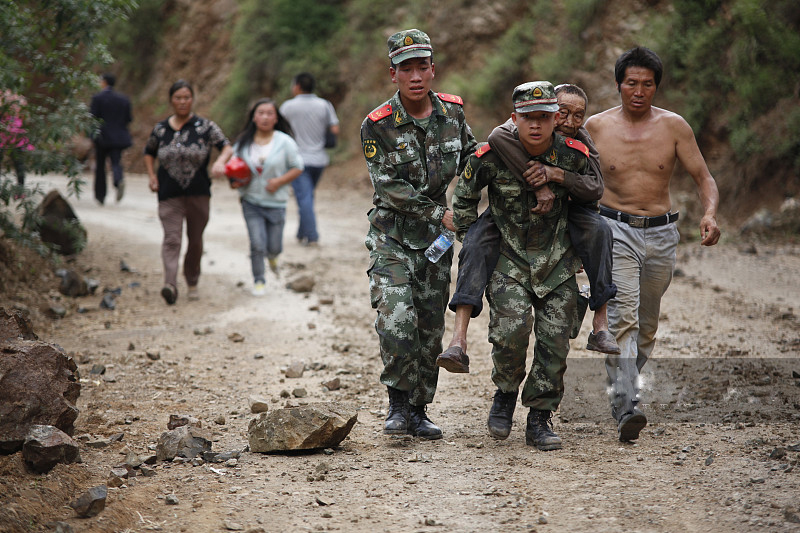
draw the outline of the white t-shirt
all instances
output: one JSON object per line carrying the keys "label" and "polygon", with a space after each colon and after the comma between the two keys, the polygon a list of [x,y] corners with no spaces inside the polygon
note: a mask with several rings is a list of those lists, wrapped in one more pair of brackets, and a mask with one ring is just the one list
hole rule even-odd
{"label": "white t-shirt", "polygon": [[280,105],[280,113],[287,119],[290,124],[301,155],[305,165],[310,166],[323,167],[329,165],[329,157],[324,147],[326,130],[329,125],[335,125],[339,122],[332,104],[314,94],[300,94]]}

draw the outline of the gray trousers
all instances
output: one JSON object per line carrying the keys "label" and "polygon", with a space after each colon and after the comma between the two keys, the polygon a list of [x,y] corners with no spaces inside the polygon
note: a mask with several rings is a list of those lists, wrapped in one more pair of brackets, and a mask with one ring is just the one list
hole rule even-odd
{"label": "gray trousers", "polygon": [[609,330],[615,336],[621,350],[620,355],[607,355],[605,365],[607,370],[612,416],[619,421],[626,415],[631,413],[640,401],[641,385],[639,375],[654,348],[660,310],[660,302],[671,281],[676,260],[676,250],[679,239],[679,233],[674,223],[652,228],[634,228],[625,223],[610,219],[606,219],[613,233],[613,279],[618,288],[616,296],[608,302]]}

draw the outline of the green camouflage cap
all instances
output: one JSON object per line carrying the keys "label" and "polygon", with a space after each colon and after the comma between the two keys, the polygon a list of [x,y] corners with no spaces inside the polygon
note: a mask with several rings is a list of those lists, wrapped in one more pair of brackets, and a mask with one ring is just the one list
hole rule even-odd
{"label": "green camouflage cap", "polygon": [[514,89],[512,98],[515,112],[519,113],[523,113],[535,111],[558,112],[559,108],[557,99],[553,85],[547,81],[535,81],[522,84],[518,86]]}
{"label": "green camouflage cap", "polygon": [[430,40],[427,34],[417,29],[410,29],[398,32],[389,37],[387,43],[389,50],[389,56],[393,64],[398,64],[408,59],[424,57],[430,57],[432,54],[432,48]]}

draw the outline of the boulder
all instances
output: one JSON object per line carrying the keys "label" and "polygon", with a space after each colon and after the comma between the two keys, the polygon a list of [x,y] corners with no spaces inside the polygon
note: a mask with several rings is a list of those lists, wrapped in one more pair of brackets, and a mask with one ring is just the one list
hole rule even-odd
{"label": "boulder", "polygon": [[63,255],[72,255],[81,251],[86,245],[87,233],[68,202],[57,190],[51,190],[44,198],[40,204],[37,211],[39,218],[37,229],[42,241],[56,246],[56,250]]}
{"label": "boulder", "polygon": [[107,485],[100,485],[90,489],[69,504],[75,511],[79,517],[86,518],[95,516],[101,512],[105,506],[107,495]]}
{"label": "boulder", "polygon": [[22,311],[15,309],[8,309],[4,307],[0,307],[0,344],[10,339],[38,340],[38,336],[34,333],[31,322],[26,317]]}
{"label": "boulder", "polygon": [[198,455],[211,450],[211,440],[201,429],[193,426],[185,425],[172,430],[162,433],[157,442],[156,455],[158,461],[172,460],[176,457],[184,457],[188,459],[192,459]]}
{"label": "boulder", "polygon": [[332,403],[318,403],[305,406],[280,409],[266,413],[261,413],[259,417],[250,421],[248,429],[249,445],[252,452],[272,452],[336,447],[349,433],[357,421],[357,412],[355,408],[339,403]]}
{"label": "boulder", "polygon": [[308,274],[301,274],[286,284],[286,288],[299,293],[307,293],[312,291],[315,285],[315,279],[312,275]]}
{"label": "boulder", "polygon": [[81,462],[78,444],[68,435],[54,426],[44,425],[33,425],[25,439],[22,449],[23,459],[28,467],[38,473],[48,473],[57,463],[66,463]]}
{"label": "boulder", "polygon": [[182,426],[193,426],[199,428],[203,427],[201,421],[196,418],[189,415],[181,414],[171,414],[168,421],[167,428],[170,430],[172,430]]}
{"label": "boulder", "polygon": [[57,345],[32,340],[12,339],[0,342],[0,453],[10,454],[20,450],[32,426],[37,425],[54,426],[68,435],[72,435],[79,411],[75,405],[80,393],[79,375],[76,363]]}
{"label": "boulder", "polygon": [[90,292],[87,280],[73,270],[61,269],[55,273],[62,279],[59,286],[59,292],[64,295],[71,297],[76,297],[87,296]]}

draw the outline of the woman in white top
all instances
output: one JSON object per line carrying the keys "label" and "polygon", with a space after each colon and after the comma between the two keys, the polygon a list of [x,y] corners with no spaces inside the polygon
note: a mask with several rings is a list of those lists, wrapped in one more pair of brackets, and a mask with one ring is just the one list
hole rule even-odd
{"label": "woman in white top", "polygon": [[251,266],[254,279],[253,295],[260,296],[265,295],[265,255],[268,259],[271,270],[278,275],[277,257],[282,251],[282,241],[287,201],[289,197],[289,184],[300,175],[304,167],[289,124],[280,114],[274,100],[263,98],[255,102],[248,114],[246,126],[236,139],[233,153],[244,160],[250,169],[252,178],[249,184],[238,189],[250,240]]}

